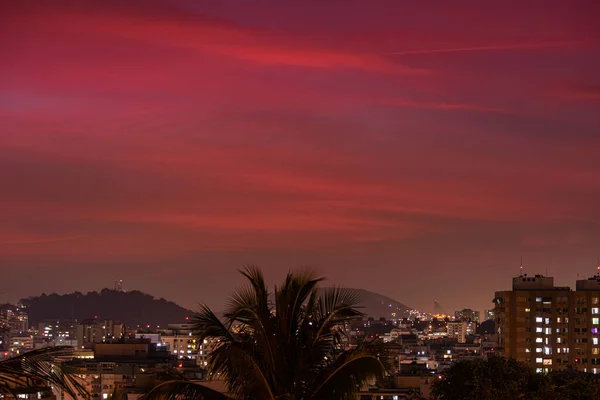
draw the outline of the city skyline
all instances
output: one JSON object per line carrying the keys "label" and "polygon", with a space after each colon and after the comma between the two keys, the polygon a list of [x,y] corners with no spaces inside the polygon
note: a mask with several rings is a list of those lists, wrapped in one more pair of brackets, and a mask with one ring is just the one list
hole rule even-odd
{"label": "city skyline", "polygon": [[0,255],[3,276],[0,302],[43,293],[99,290],[122,278],[126,289],[138,289],[193,309],[199,301],[217,307],[239,283],[237,269],[248,263],[262,266],[270,282],[277,282],[290,269],[308,265],[328,278],[327,284],[361,288],[380,293],[417,309],[430,312],[436,299],[449,311],[492,308],[493,292],[507,289],[511,278],[519,273],[521,256],[527,273],[553,276],[558,285],[595,274],[600,236],[600,147],[598,107],[600,103],[600,36],[594,17],[600,10],[596,1],[544,2],[544,7],[508,1],[478,9],[476,2],[438,2],[434,7],[405,2],[302,2],[302,6],[275,2],[257,6],[242,2],[144,1],[79,4],[62,0],[44,4],[24,1],[0,4]]}

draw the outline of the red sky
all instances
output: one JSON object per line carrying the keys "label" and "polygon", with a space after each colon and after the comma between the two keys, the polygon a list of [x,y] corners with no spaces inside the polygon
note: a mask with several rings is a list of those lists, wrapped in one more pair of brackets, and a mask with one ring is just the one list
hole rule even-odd
{"label": "red sky", "polygon": [[126,289],[138,289],[194,307],[199,301],[217,307],[240,281],[235,269],[246,263],[262,264],[269,278],[276,282],[289,268],[308,264],[337,284],[377,291],[428,312],[435,298],[448,310],[491,307],[493,291],[507,289],[523,255],[527,272],[555,275],[557,283],[574,286],[576,277],[593,273],[600,242],[600,5],[595,1],[470,2],[334,1],[272,2],[171,0],[82,2],[61,0],[49,2],[3,2],[0,6],[0,229],[1,301],[42,293],[97,290],[123,278]]}

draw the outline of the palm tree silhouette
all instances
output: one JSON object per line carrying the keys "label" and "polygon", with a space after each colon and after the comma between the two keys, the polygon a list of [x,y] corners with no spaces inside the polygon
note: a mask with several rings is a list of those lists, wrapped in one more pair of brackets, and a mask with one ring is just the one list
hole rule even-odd
{"label": "palm tree silhouette", "polygon": [[384,349],[379,341],[363,341],[350,350],[344,349],[344,324],[363,315],[358,309],[359,299],[354,291],[342,288],[317,288],[322,279],[309,272],[288,273],[283,283],[270,294],[260,270],[257,266],[248,266],[239,272],[247,279],[248,285],[234,292],[227,303],[223,321],[204,304],[195,317],[195,333],[199,340],[210,338],[218,343],[209,357],[209,373],[227,382],[228,394],[222,394],[197,383],[181,380],[169,381],[157,386],[146,395],[147,399],[195,398],[208,400],[217,399],[314,400],[321,399],[337,400],[350,399],[363,385],[384,375],[386,370]]}

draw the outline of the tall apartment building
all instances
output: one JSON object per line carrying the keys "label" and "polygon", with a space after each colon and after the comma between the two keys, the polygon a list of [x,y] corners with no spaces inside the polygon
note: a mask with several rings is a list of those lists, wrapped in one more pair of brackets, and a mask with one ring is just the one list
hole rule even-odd
{"label": "tall apartment building", "polygon": [[447,329],[448,337],[455,338],[457,339],[458,343],[466,343],[467,332],[468,324],[466,321],[459,321],[455,322],[447,322]]}
{"label": "tall apartment building", "polygon": [[513,358],[530,364],[539,372],[543,372],[570,367],[576,370],[596,373],[600,373],[600,273],[590,278],[577,281],[575,292],[568,287],[554,287],[554,278],[540,275],[530,276],[523,274],[512,279],[512,291],[497,291],[494,300],[495,305],[494,312],[498,336],[497,354]]}
{"label": "tall apartment building", "polygon": [[462,309],[464,310],[456,311],[455,314],[455,319],[459,321],[480,322],[480,313],[479,311],[475,311],[471,309]]}

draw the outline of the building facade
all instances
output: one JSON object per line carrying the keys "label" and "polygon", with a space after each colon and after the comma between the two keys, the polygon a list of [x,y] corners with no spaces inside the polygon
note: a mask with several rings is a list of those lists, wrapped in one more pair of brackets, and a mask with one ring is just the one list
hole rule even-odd
{"label": "building facade", "polygon": [[480,321],[480,313],[479,311],[475,311],[471,309],[462,309],[464,310],[456,311],[455,314],[455,320],[460,321],[476,322],[479,323]]}
{"label": "building facade", "polygon": [[467,332],[468,328],[468,323],[465,321],[459,321],[455,322],[447,322],[447,331],[448,337],[457,339],[458,343],[466,343]]}
{"label": "building facade", "polygon": [[514,358],[532,365],[539,372],[547,372],[551,370],[570,368],[586,372],[600,373],[600,274],[576,282],[576,290],[566,287],[554,287],[554,278],[540,275],[530,276],[524,275],[513,278],[512,290],[496,292],[494,300],[495,305],[494,312],[498,338],[497,354]]}

